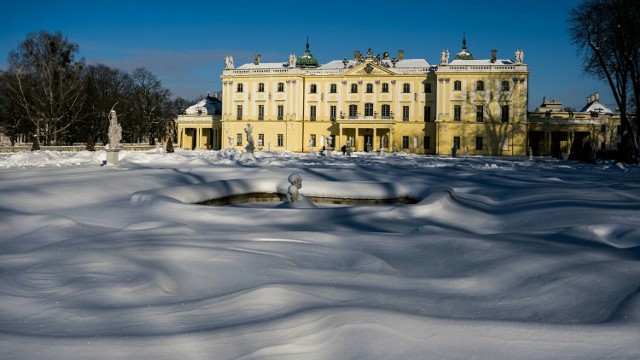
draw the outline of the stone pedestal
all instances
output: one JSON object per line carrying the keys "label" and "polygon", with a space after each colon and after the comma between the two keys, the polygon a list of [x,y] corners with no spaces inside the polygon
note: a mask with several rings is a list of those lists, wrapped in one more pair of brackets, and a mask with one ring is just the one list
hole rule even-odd
{"label": "stone pedestal", "polygon": [[119,166],[119,155],[120,149],[105,149],[106,153],[106,157],[107,163],[108,164],[116,166]]}

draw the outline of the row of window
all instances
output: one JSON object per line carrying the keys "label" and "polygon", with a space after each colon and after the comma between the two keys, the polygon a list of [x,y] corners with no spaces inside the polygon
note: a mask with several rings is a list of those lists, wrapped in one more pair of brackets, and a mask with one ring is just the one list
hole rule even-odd
{"label": "row of window", "polygon": [[[402,136],[402,149],[410,149],[410,136]],[[483,150],[483,137],[476,137],[475,142],[475,150]],[[276,147],[284,147],[284,134],[277,134],[276,143]],[[423,149],[431,149],[431,142],[430,136],[425,136],[423,139]],[[243,146],[243,133],[236,133],[236,146]],[[265,139],[264,134],[258,134],[258,146],[265,146]],[[460,148],[460,137],[456,135],[453,139],[454,146],[458,151]],[[311,133],[309,144],[310,146],[315,147],[316,145],[316,135]],[[508,139],[506,142],[508,143]]]}
{"label": "row of window", "polygon": [[[402,149],[410,149],[410,140],[409,136],[402,136]],[[431,149],[431,142],[430,136],[425,136],[423,139],[423,148],[426,150]],[[475,146],[476,144],[475,150],[483,150],[483,137],[476,137]],[[453,139],[454,146],[458,151],[460,148],[460,137],[456,135]]]}
{"label": "row of window", "polygon": [[[429,83],[425,83],[423,89],[425,93],[432,93],[432,85]],[[411,93],[411,84],[405,83],[402,90],[403,93]],[[383,83],[381,89],[381,93],[389,93],[389,83]],[[366,84],[365,89],[365,93],[373,93],[373,84]],[[351,84],[350,91],[352,93],[358,93],[358,84],[353,83],[355,84]],[[265,83],[258,83],[258,92],[265,92]],[[284,92],[284,83],[277,83],[277,92]],[[317,93],[317,84],[311,84],[309,91],[311,93]],[[330,93],[337,93],[337,84],[330,84]],[[244,89],[244,84],[238,83],[236,92],[241,93]]]}
{"label": "row of window", "polygon": [[[481,80],[476,82],[476,91],[485,91],[485,82]],[[510,85],[509,81],[501,81],[501,91],[510,91]],[[454,82],[454,91],[462,91],[462,83],[459,79]],[[405,82],[402,89],[402,93],[411,93],[411,84]],[[424,83],[424,93],[432,93],[432,83]],[[381,89],[381,93],[389,93],[389,83],[383,83]],[[365,93],[373,93],[373,84],[365,84]],[[358,84],[353,83],[350,87],[350,93],[358,93]],[[284,92],[284,83],[281,82],[277,84],[277,92]],[[258,92],[265,92],[265,83],[258,83]],[[317,93],[317,84],[311,84],[309,91],[311,93]],[[337,93],[337,84],[330,84],[330,93]],[[237,86],[237,92],[242,93],[245,85],[240,82]]]}
{"label": "row of window", "polygon": [[[279,147],[283,147],[284,145],[284,135],[282,134],[277,134],[276,142],[276,146]],[[236,136],[236,145],[238,146],[242,146],[243,144],[243,134],[241,133],[237,133]],[[265,139],[264,134],[258,134],[258,140],[257,145],[260,146],[264,146],[265,144]]]}
{"label": "row of window", "polygon": [[[484,122],[484,116],[485,108],[481,104],[476,107],[476,122]],[[509,105],[501,105],[501,122],[509,122]],[[454,121],[461,122],[461,105],[454,105]]]}
{"label": "row of window", "polygon": [[[476,82],[476,90],[479,91],[484,91],[485,89],[485,82],[481,80],[480,80]],[[501,84],[501,91],[508,91],[510,90],[510,86],[509,81],[502,81]],[[454,91],[461,91],[462,89],[462,83],[460,80],[456,80],[455,82],[454,80]]]}
{"label": "row of window", "polygon": [[[374,107],[373,103],[365,103],[364,108],[364,117],[373,117],[378,115],[374,111]],[[391,119],[391,107],[387,104],[382,104],[380,115],[382,119]],[[348,112],[349,118],[357,118],[360,116],[357,104],[350,104]],[[509,105],[501,105],[501,122],[509,122]],[[481,104],[476,107],[476,122],[484,122],[484,114],[485,108]],[[454,121],[458,122],[461,121],[461,105],[454,105]],[[410,106],[402,106],[402,121],[409,121]],[[431,120],[431,106],[424,106],[424,119],[426,123]],[[284,120],[284,105],[278,105],[277,110],[277,120]],[[316,106],[311,105],[309,115],[311,121],[316,121],[317,110]],[[331,120],[336,120],[337,116],[337,106],[330,106],[330,116]],[[264,120],[264,105],[258,105],[258,120]],[[242,120],[243,114],[243,105],[237,105],[237,120]]]}
{"label": "row of window", "polygon": [[[366,103],[364,106],[364,117],[377,117],[377,113],[374,110],[374,103]],[[387,104],[382,104],[380,115],[382,119],[390,119],[392,115],[391,110],[391,106]],[[348,114],[349,118],[358,118],[360,115],[358,109],[358,105],[352,104],[349,107]],[[402,106],[402,121],[409,121],[410,111],[410,106]],[[277,120],[284,120],[284,105],[277,105]],[[313,105],[310,106],[309,117],[311,121],[316,121],[317,107]],[[427,122],[431,119],[431,106],[424,106],[424,121]],[[330,120],[337,120],[337,106],[330,106]],[[265,109],[263,105],[258,105],[258,120],[264,120]],[[243,105],[237,105],[236,113],[238,121],[243,119]]]}

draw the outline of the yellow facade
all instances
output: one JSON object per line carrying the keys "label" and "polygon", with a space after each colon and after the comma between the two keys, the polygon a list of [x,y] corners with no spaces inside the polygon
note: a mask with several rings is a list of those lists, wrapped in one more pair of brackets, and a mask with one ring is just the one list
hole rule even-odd
{"label": "yellow facade", "polygon": [[[516,61],[491,59],[483,60],[462,59],[456,59],[449,63],[448,53],[443,52],[440,64],[436,67],[424,59],[406,59],[402,50],[392,59],[387,52],[374,56],[370,48],[365,55],[357,51],[350,59],[336,60],[319,66],[308,48],[300,58],[290,54],[288,62],[262,63],[259,56],[251,63],[234,68],[231,57],[226,58],[226,67],[222,74],[222,113],[219,129],[220,140],[211,140],[212,148],[232,146],[240,150],[246,146],[245,128],[251,124],[257,150],[306,152],[320,150],[329,145],[329,135],[335,150],[350,143],[352,151],[402,151],[421,154],[450,154],[454,143],[463,151],[473,154],[522,155],[526,153],[526,131],[528,70],[516,53]],[[194,141],[186,135],[180,147],[194,148]],[[483,116],[479,119],[475,111],[482,105]],[[501,117],[506,105],[507,118]],[[478,81],[485,85],[478,91]],[[196,141],[196,148],[202,148],[201,143]],[[453,87],[459,81],[461,88]]]}

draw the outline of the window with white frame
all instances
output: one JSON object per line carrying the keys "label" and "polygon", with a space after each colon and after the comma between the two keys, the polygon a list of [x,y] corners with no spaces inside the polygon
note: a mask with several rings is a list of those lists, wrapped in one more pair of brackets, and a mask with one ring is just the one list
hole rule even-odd
{"label": "window with white frame", "polygon": [[365,116],[373,116],[373,103],[365,103],[365,107],[364,105],[365,111]]}
{"label": "window with white frame", "polygon": [[284,106],[282,105],[278,105],[277,108],[277,120],[283,120],[284,116]]}
{"label": "window with white frame", "polygon": [[410,111],[409,106],[403,106],[402,119],[404,121],[409,121],[409,115]]}
{"label": "window with white frame", "polygon": [[264,121],[264,105],[258,105],[258,120],[262,121],[263,119]]}
{"label": "window with white frame", "polygon": [[311,105],[310,108],[310,121],[316,121],[316,107],[315,105]]}

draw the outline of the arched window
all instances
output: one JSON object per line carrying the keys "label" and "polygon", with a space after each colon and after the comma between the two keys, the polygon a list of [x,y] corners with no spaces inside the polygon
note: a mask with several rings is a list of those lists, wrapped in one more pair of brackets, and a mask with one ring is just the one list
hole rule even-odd
{"label": "arched window", "polygon": [[310,87],[310,93],[315,93],[317,92],[317,88],[316,84],[311,84]]}
{"label": "arched window", "polygon": [[381,116],[384,118],[390,118],[390,106],[391,105],[385,104],[381,106]]}
{"label": "arched window", "polygon": [[476,90],[479,91],[484,91],[484,82],[482,81],[478,81],[477,83]]}
{"label": "arched window", "polygon": [[410,84],[408,83],[404,83],[403,86],[403,93],[409,93],[410,91]]}
{"label": "arched window", "polygon": [[369,93],[373,93],[373,84],[369,84],[371,83],[367,84],[366,85],[366,92]]}
{"label": "arched window", "polygon": [[501,90],[504,91],[509,91],[509,81],[502,81]]}
{"label": "arched window", "polygon": [[356,93],[358,92],[358,88],[357,84],[353,83],[355,84],[351,84],[351,93]]}
{"label": "arched window", "polygon": [[425,83],[424,86],[424,92],[427,93],[431,93],[432,91],[432,87],[431,83]]}
{"label": "arched window", "polygon": [[381,92],[384,93],[388,93],[389,91],[389,84],[387,83],[383,83],[382,86]]}
{"label": "arched window", "polygon": [[358,112],[357,105],[353,104],[352,104],[350,105],[349,106],[349,117],[356,117]]}
{"label": "arched window", "polygon": [[238,83],[237,86],[237,92],[243,92],[243,85],[242,83]]}
{"label": "arched window", "polygon": [[264,83],[259,83],[258,86],[258,92],[264,92]]}
{"label": "arched window", "polygon": [[364,108],[365,106],[365,116],[373,116],[373,104],[371,103],[365,103]]}
{"label": "arched window", "polygon": [[457,80],[454,83],[454,91],[461,91],[461,81]]}
{"label": "arched window", "polygon": [[281,83],[278,83],[277,87],[277,91],[280,92],[284,92],[284,83],[280,82]]}
{"label": "arched window", "polygon": [[335,84],[331,84],[330,87],[330,93],[337,93],[337,85]]}

